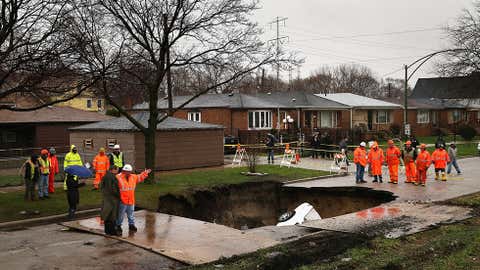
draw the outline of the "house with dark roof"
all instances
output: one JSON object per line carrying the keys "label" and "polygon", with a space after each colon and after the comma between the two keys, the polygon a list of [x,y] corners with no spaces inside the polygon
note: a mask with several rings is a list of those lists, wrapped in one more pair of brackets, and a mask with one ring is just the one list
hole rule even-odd
{"label": "house with dark roof", "polygon": [[[69,137],[68,128],[95,122],[111,119],[111,117],[98,113],[85,111],[69,107],[47,107],[34,111],[18,111],[0,110],[0,149],[23,148],[21,149],[33,148],[55,147],[59,153],[67,150],[70,143]],[[22,154],[31,154],[27,151]]]}
{"label": "house with dark roof", "polygon": [[[468,124],[476,128],[480,128],[480,73],[473,73],[467,76],[428,78],[419,78],[412,93],[408,99],[408,121],[411,126],[412,131],[418,136],[429,136],[437,128],[447,131],[453,131],[459,124],[464,123]],[[399,104],[403,104],[403,99],[398,101]],[[403,111],[398,113],[403,114]]]}
{"label": "house with dark roof", "polygon": [[[223,145],[224,127],[219,125],[203,123],[173,117],[169,117],[157,125],[156,142],[156,168],[151,168],[158,170],[169,170],[215,166],[223,165],[224,160],[223,151]],[[73,144],[86,146],[81,151],[86,157],[93,157],[100,147],[108,148],[116,144],[120,145],[125,157],[126,162],[131,164],[138,170],[145,168],[145,140],[143,134],[125,116],[95,123],[70,128],[70,140]],[[140,112],[132,115],[137,121],[146,126],[150,115],[146,112]]]}
{"label": "house with dark roof", "polygon": [[[392,111],[400,107],[399,105],[350,94],[340,94],[318,95],[297,91],[290,92],[276,92],[251,95],[241,94],[210,94],[202,95],[174,114],[175,117],[200,122],[222,125],[225,127],[225,135],[240,137],[240,141],[244,143],[258,142],[265,134],[273,129],[293,134],[300,131],[308,136],[315,131],[328,132],[339,138],[346,135],[353,127],[363,124],[372,131],[388,129],[394,118],[390,116]],[[174,100],[174,107],[178,107],[192,96],[176,96]],[[167,100],[160,100],[157,105],[160,111],[167,111]],[[148,109],[148,102],[132,107],[137,111],[144,111]],[[359,99],[363,103],[358,103]]]}

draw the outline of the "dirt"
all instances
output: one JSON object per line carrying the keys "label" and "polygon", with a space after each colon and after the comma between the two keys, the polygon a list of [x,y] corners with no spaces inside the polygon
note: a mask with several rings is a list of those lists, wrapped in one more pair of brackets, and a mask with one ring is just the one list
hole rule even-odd
{"label": "dirt", "polygon": [[164,213],[217,223],[239,229],[248,229],[276,224],[279,216],[284,212],[293,210],[304,201],[312,204],[322,218],[327,218],[354,212],[381,204],[396,199],[391,192],[377,191],[366,188],[356,187],[312,188],[284,187],[281,183],[273,182],[252,182],[238,185],[229,185],[216,187],[206,190],[191,191],[185,195],[176,195],[168,194],[159,198],[158,211]]}

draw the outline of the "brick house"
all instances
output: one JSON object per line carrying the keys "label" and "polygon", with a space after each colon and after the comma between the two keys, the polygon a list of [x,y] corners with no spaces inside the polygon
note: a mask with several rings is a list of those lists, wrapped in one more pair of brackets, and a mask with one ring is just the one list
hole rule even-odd
{"label": "brick house", "polygon": [[[265,93],[253,95],[239,94],[210,94],[202,95],[174,114],[174,117],[186,119],[193,121],[221,125],[225,127],[225,136],[232,136],[239,137],[242,143],[258,142],[268,132],[274,129],[283,133],[290,133],[295,134],[300,131],[308,137],[314,131],[329,131],[337,137],[346,135],[353,127],[363,124],[372,131],[388,129],[393,120],[392,111],[401,107],[399,105],[350,94],[340,94],[318,95],[297,91],[292,92],[283,92]],[[174,108],[180,105],[192,96],[175,96],[174,101]],[[133,111],[142,111],[147,110],[149,104],[143,103],[134,106]],[[161,100],[158,104],[158,109],[164,112],[167,108],[167,100]],[[361,99],[361,103],[355,102]]]}
{"label": "brick house", "polygon": [[[451,133],[460,124],[465,123],[474,127],[480,130],[480,73],[473,73],[468,76],[429,78],[423,78],[419,79],[412,93],[408,99],[408,110],[407,119],[411,127],[413,134],[420,136],[431,136],[438,128]],[[403,124],[403,108],[395,112],[395,118],[401,119]],[[389,99],[391,102],[403,105],[404,103],[403,99]]]}

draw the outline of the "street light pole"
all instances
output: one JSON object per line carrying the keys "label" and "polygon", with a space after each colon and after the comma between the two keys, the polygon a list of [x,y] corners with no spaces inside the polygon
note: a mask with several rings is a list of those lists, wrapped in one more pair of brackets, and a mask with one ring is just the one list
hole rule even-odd
{"label": "street light pole", "polygon": [[404,128],[405,130],[407,123],[408,125],[408,66],[406,65],[404,65],[405,72],[404,89]]}

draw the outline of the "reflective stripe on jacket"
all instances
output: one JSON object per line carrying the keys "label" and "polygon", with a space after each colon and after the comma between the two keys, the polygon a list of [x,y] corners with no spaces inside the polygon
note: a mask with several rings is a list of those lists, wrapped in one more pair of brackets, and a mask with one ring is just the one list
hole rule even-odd
{"label": "reflective stripe on jacket", "polygon": [[121,168],[123,167],[123,154],[121,151],[118,156],[112,153],[113,163],[116,167]]}
{"label": "reflective stripe on jacket", "polygon": [[424,170],[428,168],[430,166],[431,162],[431,157],[428,151],[424,150],[426,151],[421,151],[418,155],[416,161],[417,168],[420,170]]}
{"label": "reflective stripe on jacket", "polygon": [[359,164],[365,167],[367,164],[367,157],[366,150],[361,148],[362,147],[357,147],[354,152],[354,163]]}
{"label": "reflective stripe on jacket", "polygon": [[140,174],[131,174],[127,179],[125,174],[124,173],[120,173],[116,175],[118,182],[119,189],[121,202],[126,205],[134,205],[135,203],[135,192],[136,184],[141,182],[145,180],[148,176],[148,174],[144,172]]}
{"label": "reflective stripe on jacket", "polygon": [[100,155],[95,156],[94,160],[93,161],[93,167],[97,173],[105,173],[108,169],[110,166],[110,162],[108,156],[98,154]]}
{"label": "reflective stripe on jacket", "polygon": [[399,148],[395,146],[393,147],[389,147],[386,152],[386,160],[387,164],[392,165],[397,165],[400,163],[400,159],[401,153]]}
{"label": "reflective stripe on jacket", "polygon": [[432,154],[431,159],[435,166],[435,168],[439,168],[441,169],[445,168],[448,162],[450,162],[450,159],[447,152],[443,149],[442,148],[435,150]]}
{"label": "reflective stripe on jacket", "polygon": [[43,175],[48,175],[50,172],[50,164],[48,158],[45,161],[42,157],[38,158],[39,163],[40,173]]}
{"label": "reflective stripe on jacket", "polygon": [[373,149],[373,148],[369,151],[368,156],[368,162],[371,164],[372,172],[373,175],[381,175],[382,173],[381,167],[384,160],[384,157],[383,150],[379,148],[376,150]]}

